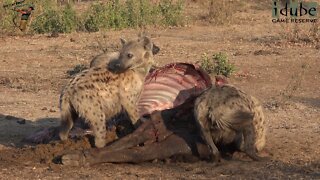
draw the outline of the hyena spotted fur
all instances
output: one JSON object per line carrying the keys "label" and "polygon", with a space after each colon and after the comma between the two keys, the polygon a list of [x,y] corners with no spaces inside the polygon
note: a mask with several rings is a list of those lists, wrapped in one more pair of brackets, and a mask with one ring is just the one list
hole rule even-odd
{"label": "hyena spotted fur", "polygon": [[261,151],[264,147],[266,142],[266,123],[262,107],[258,100],[235,87],[224,83],[223,85],[213,86],[196,99],[194,110],[196,121],[200,128],[200,131],[204,139],[210,147],[212,152],[212,155],[215,160],[219,160],[220,154],[216,145],[234,145],[239,150],[246,153],[251,158],[254,160],[258,160],[267,159],[258,156],[257,152]]}
{"label": "hyena spotted fur", "polygon": [[126,111],[133,124],[140,118],[136,109],[136,104],[143,86],[145,76],[146,76],[150,68],[154,63],[152,50],[154,45],[148,37],[141,37],[136,40],[128,41],[121,39],[122,44],[122,48],[119,52],[118,58],[112,61],[105,67],[94,67],[80,73],[73,79],[68,84],[63,91],[60,98],[61,120],[59,135],[62,140],[67,140],[69,132],[73,125],[74,120],[79,116],[87,121],[92,129],[95,137],[95,146],[99,148],[104,147],[106,143],[106,122],[124,110]]}

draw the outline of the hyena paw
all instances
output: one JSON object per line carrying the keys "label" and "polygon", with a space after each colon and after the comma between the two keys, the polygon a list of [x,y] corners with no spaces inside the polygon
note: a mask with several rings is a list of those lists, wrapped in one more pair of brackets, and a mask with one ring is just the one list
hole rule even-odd
{"label": "hyena paw", "polygon": [[271,159],[268,157],[263,157],[259,156],[255,153],[250,153],[246,152],[246,153],[252,160],[257,161],[267,161]]}
{"label": "hyena paw", "polygon": [[59,136],[62,141],[66,141],[68,138],[68,134],[60,132],[59,135]]}
{"label": "hyena paw", "polygon": [[272,159],[269,157],[262,157],[258,156],[254,159],[252,160],[257,161],[269,161]]}
{"label": "hyena paw", "polygon": [[220,153],[214,153],[212,154],[210,160],[211,158],[211,162],[216,163],[222,162],[221,161],[222,159]]}
{"label": "hyena paw", "polygon": [[105,139],[95,138],[95,146],[98,148],[103,148],[106,144],[106,140]]}

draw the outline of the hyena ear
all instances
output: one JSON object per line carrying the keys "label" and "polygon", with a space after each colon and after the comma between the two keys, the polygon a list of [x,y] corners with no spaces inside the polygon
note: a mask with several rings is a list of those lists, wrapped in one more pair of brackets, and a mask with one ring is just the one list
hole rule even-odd
{"label": "hyena ear", "polygon": [[152,51],[153,45],[150,38],[146,37],[145,35],[143,38],[142,36],[142,42],[145,49],[149,51]]}
{"label": "hyena ear", "polygon": [[124,38],[120,38],[120,40],[123,47],[127,42]]}
{"label": "hyena ear", "polygon": [[155,55],[159,53],[160,49],[157,45],[153,44],[152,49],[152,54]]}

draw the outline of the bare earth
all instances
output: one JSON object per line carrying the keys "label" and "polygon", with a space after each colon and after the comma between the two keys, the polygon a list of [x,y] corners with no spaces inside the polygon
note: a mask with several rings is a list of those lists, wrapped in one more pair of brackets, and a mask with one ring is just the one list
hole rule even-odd
{"label": "bare earth", "polygon": [[[273,160],[265,162],[255,162],[241,158],[226,161],[218,165],[209,162],[179,163],[151,162],[139,164],[103,164],[90,167],[67,167],[52,162],[52,158],[72,149],[82,149],[90,146],[86,139],[64,143],[56,142],[49,144],[29,147],[21,142],[24,137],[44,127],[56,126],[59,122],[58,100],[60,91],[69,78],[66,72],[78,64],[84,64],[88,65],[93,56],[101,52],[98,41],[105,45],[110,51],[118,48],[119,44],[119,37],[125,37],[129,39],[136,36],[138,30],[108,31],[109,32],[62,34],[56,38],[50,38],[45,35],[23,36],[0,36],[0,169],[1,179],[54,179],[58,178],[77,179],[130,179],[134,178],[161,179],[300,179],[320,179],[320,54],[319,45],[307,43],[290,43],[284,39],[284,26],[277,24],[272,24],[269,10],[248,10],[238,14],[238,20],[230,26],[211,26],[204,23],[200,23],[178,28],[150,28],[146,30],[161,49],[160,55],[155,56],[160,65],[171,62],[193,62],[200,60],[202,53],[226,52],[231,61],[238,67],[237,73],[231,77],[231,83],[235,84],[247,92],[255,96],[263,102],[268,123],[268,131],[266,152]],[[283,93],[292,96],[288,98],[282,95]]]}

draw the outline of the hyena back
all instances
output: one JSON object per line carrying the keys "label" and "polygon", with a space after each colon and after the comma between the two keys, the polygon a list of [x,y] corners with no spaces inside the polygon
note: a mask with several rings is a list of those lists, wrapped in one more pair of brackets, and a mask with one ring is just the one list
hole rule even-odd
{"label": "hyena back", "polygon": [[256,98],[248,95],[235,87],[229,85],[225,85],[220,87],[213,86],[208,90],[198,97],[195,103],[194,111],[196,120],[200,128],[201,134],[210,147],[212,151],[213,158],[219,159],[220,154],[216,144],[228,145],[229,144],[235,144],[237,148],[245,153],[254,160],[258,160],[263,159],[258,156],[256,152],[262,150],[265,145],[265,134],[266,132],[265,121],[261,105]]}
{"label": "hyena back", "polygon": [[95,67],[106,67],[109,63],[111,61],[117,60],[119,57],[119,52],[110,52],[108,53],[103,53],[98,55],[94,57],[90,63],[90,68]]}
{"label": "hyena back", "polygon": [[95,68],[91,68],[77,75],[65,88],[60,98],[61,119],[61,123],[59,135],[62,140],[67,140],[69,132],[73,125],[74,120],[79,116],[85,119],[90,124],[95,136],[95,146],[99,148],[105,146],[106,142],[106,120],[110,120],[124,109],[128,114],[132,122],[134,123],[140,118],[136,109],[136,104],[143,86],[144,79],[153,63],[152,44],[150,39],[146,37],[142,37],[137,40],[127,42],[122,39],[123,46],[119,53],[119,58],[108,65],[108,68],[97,67]]}

